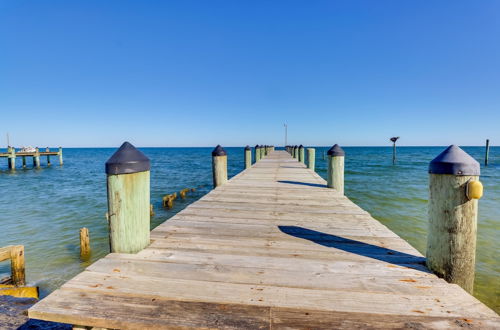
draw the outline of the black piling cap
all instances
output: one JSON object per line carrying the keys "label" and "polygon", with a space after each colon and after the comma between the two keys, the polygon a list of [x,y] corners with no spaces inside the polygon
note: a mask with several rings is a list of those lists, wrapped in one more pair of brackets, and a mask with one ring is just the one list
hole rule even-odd
{"label": "black piling cap", "polygon": [[260,147],[259,145],[256,145],[255,148],[256,149]]}
{"label": "black piling cap", "polygon": [[300,145],[299,148],[304,148],[303,145]]}
{"label": "black piling cap", "polygon": [[430,162],[429,167],[429,173],[436,174],[470,175],[480,175],[480,166],[478,162],[468,154],[456,145],[451,145]]}
{"label": "black piling cap", "polygon": [[334,156],[334,157],[339,156],[345,156],[345,153],[343,149],[337,144],[336,144],[330,148],[327,153],[327,155]]}
{"label": "black piling cap", "polygon": [[292,148],[297,149],[298,149],[298,146],[296,145]]}
{"label": "black piling cap", "polygon": [[216,145],[218,146],[212,151],[212,156],[226,156],[227,154],[223,147],[220,146],[220,145]]}
{"label": "black piling cap", "polygon": [[247,145],[245,148],[245,150],[251,150],[251,147]]}
{"label": "black piling cap", "polygon": [[121,174],[128,174],[146,171],[150,170],[150,159],[128,142],[124,142],[121,146],[108,160],[105,165],[106,174],[114,175]]}

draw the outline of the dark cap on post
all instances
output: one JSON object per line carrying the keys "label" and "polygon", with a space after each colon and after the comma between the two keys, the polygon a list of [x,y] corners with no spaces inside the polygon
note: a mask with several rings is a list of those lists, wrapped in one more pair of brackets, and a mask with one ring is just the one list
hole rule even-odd
{"label": "dark cap on post", "polygon": [[250,146],[247,145],[245,148],[245,150],[251,150]]}
{"label": "dark cap on post", "polygon": [[215,149],[212,152],[212,156],[226,156],[227,154],[223,147],[219,145],[217,145]]}
{"label": "dark cap on post", "polygon": [[298,147],[300,148],[304,148],[302,144]]}
{"label": "dark cap on post", "polygon": [[334,156],[345,156],[345,153],[343,149],[337,144],[336,144],[330,148],[327,153],[327,155]]}
{"label": "dark cap on post", "polygon": [[429,167],[429,173],[434,174],[470,175],[480,175],[480,166],[478,162],[468,154],[456,145],[451,145],[430,162]]}
{"label": "dark cap on post", "polygon": [[116,175],[119,174],[128,174],[146,171],[150,170],[150,159],[128,142],[124,142],[121,146],[108,160],[105,165],[106,174]]}

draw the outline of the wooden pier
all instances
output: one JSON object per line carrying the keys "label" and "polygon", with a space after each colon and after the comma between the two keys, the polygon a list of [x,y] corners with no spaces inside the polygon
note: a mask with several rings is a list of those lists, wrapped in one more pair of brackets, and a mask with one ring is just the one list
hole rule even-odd
{"label": "wooden pier", "polygon": [[29,310],[30,318],[74,324],[76,328],[96,327],[115,329],[214,328],[285,329],[295,328],[407,328],[414,329],[437,328],[500,328],[500,317],[457,285],[447,283],[430,272],[424,264],[425,258],[410,245],[336,190],[328,188],[320,176],[284,151],[271,151],[263,159],[208,194],[152,231],[150,246],[136,254],[112,253],[92,265]]}
{"label": "wooden pier", "polygon": [[0,152],[0,158],[7,158],[8,162],[8,168],[15,171],[16,160],[17,156],[22,158],[22,168],[27,168],[27,157],[31,157],[33,161],[33,168],[41,168],[40,156],[45,156],[47,161],[46,162],[47,166],[51,166],[50,156],[58,156],[60,165],[63,165],[62,147],[59,147],[58,151],[52,151],[47,147],[44,151],[40,151],[38,147],[34,152],[16,152],[15,148],[11,147],[7,147],[7,152]]}

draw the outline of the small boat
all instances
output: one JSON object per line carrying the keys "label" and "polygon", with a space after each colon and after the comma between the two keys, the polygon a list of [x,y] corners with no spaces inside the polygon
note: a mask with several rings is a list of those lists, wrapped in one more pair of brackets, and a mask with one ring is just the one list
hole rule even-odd
{"label": "small boat", "polygon": [[20,153],[29,153],[36,152],[36,148],[32,147],[33,146],[29,146],[27,147],[23,147],[19,150],[17,151]]}

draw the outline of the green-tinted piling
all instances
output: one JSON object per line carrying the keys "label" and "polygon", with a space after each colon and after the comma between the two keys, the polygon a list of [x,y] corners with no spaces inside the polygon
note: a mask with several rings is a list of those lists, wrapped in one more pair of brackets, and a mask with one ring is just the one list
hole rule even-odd
{"label": "green-tinted piling", "polygon": [[315,169],[315,149],[313,148],[307,148],[308,156],[308,168],[314,171]]}
{"label": "green-tinted piling", "polygon": [[59,165],[61,165],[62,167],[63,163],[63,158],[62,147],[59,147],[58,155],[59,159]]}
{"label": "green-tinted piling", "polygon": [[[46,155],[47,159],[47,166],[51,166],[50,157],[49,155]],[[46,152],[50,152],[50,150],[48,146],[46,149]]]}
{"label": "green-tinted piling", "polygon": [[304,146],[302,145],[300,145],[298,151],[299,152],[298,157],[299,162],[305,163],[305,153]]}
{"label": "green-tinted piling", "polygon": [[478,200],[482,195],[482,185],[479,181],[480,167],[478,162],[458,147],[452,145],[430,162],[429,169],[429,210],[428,235],[426,255],[426,266],[439,276],[451,283],[457,284],[470,293],[473,293],[477,228]]}
{"label": "green-tinted piling", "polygon": [[36,168],[40,168],[40,154],[39,149],[40,148],[36,147],[35,155],[33,157],[34,167]]}
{"label": "green-tinted piling", "polygon": [[251,148],[247,145],[244,150],[244,154],[245,168],[246,169],[250,168],[252,163]]}
{"label": "green-tinted piling", "polygon": [[227,170],[227,154],[225,150],[219,145],[212,151],[212,159],[213,179],[213,183],[214,189],[226,183],[228,179]]}
{"label": "green-tinted piling", "polygon": [[328,164],[327,183],[327,187],[332,188],[338,191],[339,193],[344,194],[344,163],[345,153],[341,147],[337,143],[327,152],[328,156]]}
{"label": "green-tinted piling", "polygon": [[258,145],[256,145],[254,149],[255,155],[255,162],[258,162],[259,161],[261,157],[260,156],[260,146]]}
{"label": "green-tinted piling", "polygon": [[489,158],[489,152],[490,142],[488,138],[486,141],[485,160],[485,163],[484,161],[485,166],[488,166]]}
{"label": "green-tinted piling", "polygon": [[8,150],[9,153],[8,158],[8,166],[10,170],[15,170],[15,165],[16,155],[15,148],[13,147],[9,147]]}
{"label": "green-tinted piling", "polygon": [[26,156],[22,156],[22,167],[25,168],[27,167],[26,160]]}
{"label": "green-tinted piling", "polygon": [[149,245],[150,241],[150,161],[144,154],[126,141],[113,155],[106,163],[109,227],[110,250],[114,253],[137,253]]}

